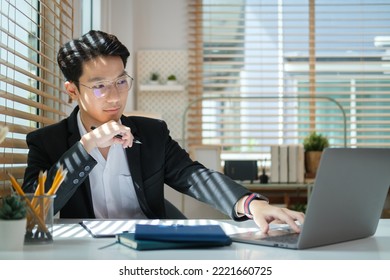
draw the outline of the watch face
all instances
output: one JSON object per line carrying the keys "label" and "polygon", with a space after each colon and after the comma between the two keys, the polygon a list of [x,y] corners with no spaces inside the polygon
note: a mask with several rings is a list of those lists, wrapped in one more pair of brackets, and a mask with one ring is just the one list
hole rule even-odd
{"label": "watch face", "polygon": [[[251,194],[254,196],[250,199],[253,200],[263,200],[269,202],[269,200],[266,196],[256,193]],[[249,197],[248,198],[249,200]]]}
{"label": "watch face", "polygon": [[257,197],[259,200],[263,200],[269,202],[269,199],[263,195],[259,194],[258,193]]}

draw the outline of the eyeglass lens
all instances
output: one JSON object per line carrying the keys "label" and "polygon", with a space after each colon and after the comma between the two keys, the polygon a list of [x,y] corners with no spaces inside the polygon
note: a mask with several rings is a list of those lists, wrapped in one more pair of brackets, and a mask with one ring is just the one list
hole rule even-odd
{"label": "eyeglass lens", "polygon": [[121,77],[115,81],[110,83],[100,84],[93,86],[93,91],[94,95],[98,98],[101,98],[105,96],[110,90],[113,83],[118,91],[119,92],[125,92],[131,88],[132,84],[132,78],[127,76],[123,76],[125,77]]}

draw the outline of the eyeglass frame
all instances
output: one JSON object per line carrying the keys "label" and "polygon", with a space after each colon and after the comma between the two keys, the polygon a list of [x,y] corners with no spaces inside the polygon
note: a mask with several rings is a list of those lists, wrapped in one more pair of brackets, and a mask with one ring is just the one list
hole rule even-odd
{"label": "eyeglass frame", "polygon": [[[104,80],[99,82],[92,86],[91,87],[86,85],[79,82],[78,84],[81,86],[83,86],[91,90],[92,90],[94,96],[98,99],[104,98],[107,94],[109,90],[108,88],[113,85],[114,85],[118,92],[122,92],[122,91],[119,91],[117,82],[124,77],[126,77],[126,79],[130,78],[130,85],[126,91],[123,91],[123,92],[127,92],[132,88],[133,84],[134,78],[129,75],[130,74],[125,73],[119,77],[115,79],[110,81]],[[95,91],[98,90],[102,90],[98,88],[93,88],[97,85],[101,85],[100,84],[107,88],[107,92],[103,94],[100,96],[96,95]]]}

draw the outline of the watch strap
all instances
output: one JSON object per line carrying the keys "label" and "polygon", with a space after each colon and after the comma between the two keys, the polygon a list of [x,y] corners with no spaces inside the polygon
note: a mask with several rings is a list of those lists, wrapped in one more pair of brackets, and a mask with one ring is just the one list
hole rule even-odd
{"label": "watch strap", "polygon": [[252,219],[253,217],[253,216],[250,210],[250,205],[253,200],[263,200],[267,202],[267,203],[269,202],[268,198],[260,194],[256,193],[252,193],[245,199],[244,204],[244,213],[248,218]]}

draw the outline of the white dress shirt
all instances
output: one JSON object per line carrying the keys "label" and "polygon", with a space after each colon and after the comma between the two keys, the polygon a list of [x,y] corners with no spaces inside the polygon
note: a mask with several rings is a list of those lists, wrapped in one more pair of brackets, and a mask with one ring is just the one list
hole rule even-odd
{"label": "white dress shirt", "polygon": [[[122,146],[118,144],[114,144],[110,148],[106,159],[105,160],[97,147],[93,149],[90,154],[98,163],[94,168],[89,175],[94,213],[97,219],[147,219],[141,209],[136,195],[125,152]],[[79,112],[77,117],[80,136],[87,133],[81,121]]]}

